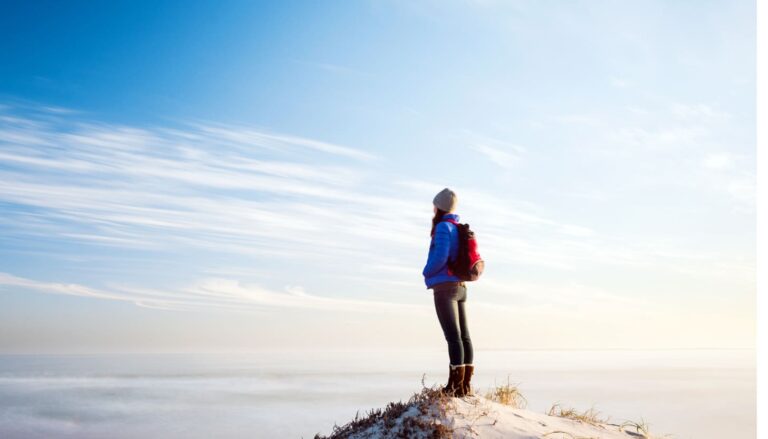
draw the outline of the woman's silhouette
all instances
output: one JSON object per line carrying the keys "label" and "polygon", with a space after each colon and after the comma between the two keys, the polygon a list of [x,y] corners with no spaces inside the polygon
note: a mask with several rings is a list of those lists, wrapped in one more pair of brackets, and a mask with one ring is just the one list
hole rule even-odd
{"label": "woman's silhouette", "polygon": [[438,319],[447,342],[450,361],[448,382],[443,391],[449,395],[460,396],[471,394],[470,382],[474,371],[472,343],[468,329],[465,305],[467,294],[466,283],[453,274],[448,266],[448,260],[455,261],[460,247],[457,227],[449,219],[459,223],[459,215],[454,213],[457,202],[456,194],[446,187],[433,198],[434,212],[431,233],[432,238],[430,246],[428,260],[423,270],[426,286],[433,289],[434,301]]}

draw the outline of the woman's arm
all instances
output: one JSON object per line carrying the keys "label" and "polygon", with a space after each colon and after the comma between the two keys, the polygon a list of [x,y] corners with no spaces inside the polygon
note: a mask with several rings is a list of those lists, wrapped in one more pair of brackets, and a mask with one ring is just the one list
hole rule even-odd
{"label": "woman's arm", "polygon": [[435,228],[434,243],[429,253],[428,260],[423,270],[424,277],[428,277],[437,273],[448,261],[450,250],[450,228],[448,224],[444,222],[440,222]]}

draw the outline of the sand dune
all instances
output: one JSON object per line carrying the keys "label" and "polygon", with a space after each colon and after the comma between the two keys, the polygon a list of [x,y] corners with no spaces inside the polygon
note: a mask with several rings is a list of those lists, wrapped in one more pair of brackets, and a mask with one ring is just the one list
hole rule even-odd
{"label": "sand dune", "polygon": [[504,388],[494,394],[469,396],[461,398],[446,397],[436,388],[426,388],[412,396],[408,402],[390,403],[386,408],[373,410],[364,416],[360,416],[344,425],[336,427],[329,437],[317,435],[314,439],[410,438],[470,438],[543,439],[627,439],[652,438],[643,425],[631,422],[615,423],[602,420],[592,412],[580,413],[555,406],[549,415],[524,409],[524,399],[514,389]]}

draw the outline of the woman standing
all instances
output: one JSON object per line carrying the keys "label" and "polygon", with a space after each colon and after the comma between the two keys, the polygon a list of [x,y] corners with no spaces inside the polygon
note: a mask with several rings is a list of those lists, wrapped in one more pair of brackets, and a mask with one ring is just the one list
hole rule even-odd
{"label": "woman standing", "polygon": [[470,382],[473,372],[473,348],[467,325],[465,306],[467,291],[465,283],[451,272],[447,262],[456,260],[459,248],[459,237],[456,225],[459,221],[459,215],[454,213],[457,202],[456,194],[446,187],[433,198],[434,212],[431,233],[432,238],[430,246],[428,260],[423,270],[426,285],[428,289],[433,289],[434,301],[438,319],[447,342],[450,361],[448,384],[443,389],[445,393],[454,396],[462,396],[471,394]]}

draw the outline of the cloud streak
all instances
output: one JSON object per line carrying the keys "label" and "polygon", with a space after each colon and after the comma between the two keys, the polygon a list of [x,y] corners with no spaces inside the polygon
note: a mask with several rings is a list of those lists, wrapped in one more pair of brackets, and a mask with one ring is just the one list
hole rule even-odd
{"label": "cloud streak", "polygon": [[479,142],[472,144],[471,148],[487,158],[494,163],[502,168],[510,169],[516,166],[525,152],[525,148],[515,145],[510,144],[493,139],[486,139]]}
{"label": "cloud streak", "polygon": [[423,306],[366,300],[324,297],[306,293],[301,287],[286,287],[284,292],[272,291],[257,285],[242,283],[231,279],[211,278],[201,280],[190,286],[174,290],[164,290],[126,286],[114,286],[108,290],[96,289],[78,284],[71,284],[37,281],[0,272],[0,289],[31,291],[43,293],[128,302],[144,307],[167,310],[192,310],[201,311],[215,309],[234,311],[258,311],[273,308],[311,309],[330,311],[350,311],[366,313],[411,312],[423,312]]}

